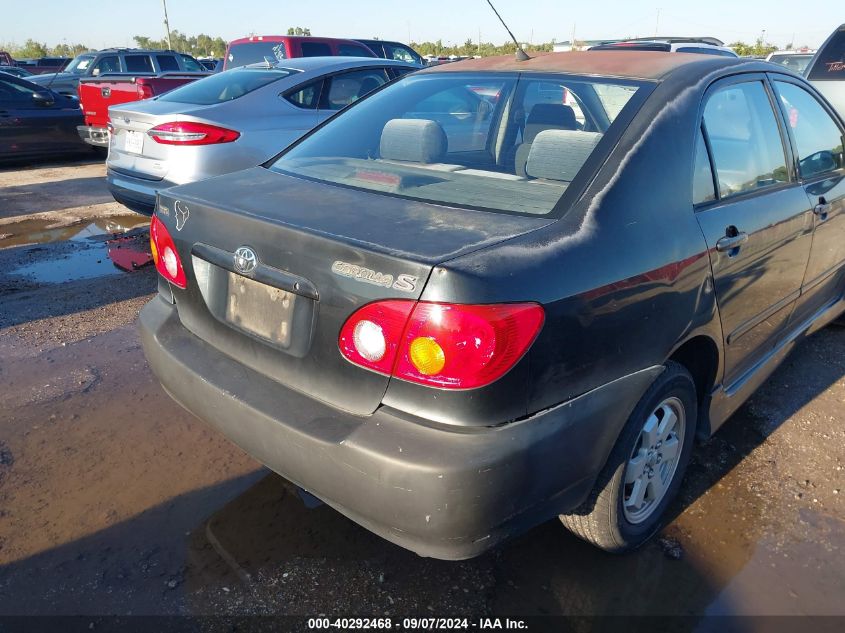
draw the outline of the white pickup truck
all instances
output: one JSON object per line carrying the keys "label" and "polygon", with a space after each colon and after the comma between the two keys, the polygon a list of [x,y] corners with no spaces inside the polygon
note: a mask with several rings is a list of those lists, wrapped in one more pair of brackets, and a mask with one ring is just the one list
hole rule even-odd
{"label": "white pickup truck", "polygon": [[826,98],[838,111],[841,117],[845,120],[845,23],[836,29],[818,50],[813,59],[805,70],[805,76]]}

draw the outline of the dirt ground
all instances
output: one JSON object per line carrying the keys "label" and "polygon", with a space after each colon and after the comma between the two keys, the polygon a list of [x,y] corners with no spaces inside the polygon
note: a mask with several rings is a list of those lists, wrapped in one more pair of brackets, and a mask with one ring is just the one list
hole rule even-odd
{"label": "dirt ground", "polygon": [[[680,630],[702,630],[703,615],[845,615],[845,329],[827,328],[801,344],[769,381],[708,443],[698,448],[671,522],[661,535],[632,555],[614,556],[596,551],[551,521],[477,559],[455,563],[420,558],[369,533],[325,505],[311,510],[295,489],[172,402],[148,371],[134,324],[138,311],[155,290],[155,271],[148,264],[126,273],[114,265],[116,249],[143,252],[146,220],[112,202],[104,186],[102,164],[91,162],[0,171],[0,615],[57,614],[110,615],[214,614],[459,615],[676,615]],[[744,630],[767,630],[762,621],[750,620]]]}

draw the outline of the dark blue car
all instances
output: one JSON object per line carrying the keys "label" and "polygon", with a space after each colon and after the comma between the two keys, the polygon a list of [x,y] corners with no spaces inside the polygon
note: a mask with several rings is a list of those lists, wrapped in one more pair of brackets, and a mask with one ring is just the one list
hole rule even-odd
{"label": "dark blue car", "polygon": [[0,73],[0,162],[15,161],[36,157],[51,157],[90,151],[80,140],[75,128],[83,123],[83,117],[78,100],[54,92],[23,79]]}

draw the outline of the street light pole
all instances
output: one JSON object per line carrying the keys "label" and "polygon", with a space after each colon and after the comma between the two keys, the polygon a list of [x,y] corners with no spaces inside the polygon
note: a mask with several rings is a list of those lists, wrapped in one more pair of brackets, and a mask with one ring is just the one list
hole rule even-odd
{"label": "street light pole", "polygon": [[162,0],[164,12],[164,22],[166,29],[168,48],[172,50],[172,45],[170,29],[169,24],[168,17],[167,13],[166,0]]}

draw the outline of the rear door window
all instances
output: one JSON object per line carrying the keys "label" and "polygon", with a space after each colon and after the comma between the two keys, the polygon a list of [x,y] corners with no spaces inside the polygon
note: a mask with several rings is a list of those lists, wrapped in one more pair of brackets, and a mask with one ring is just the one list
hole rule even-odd
{"label": "rear door window", "polygon": [[320,107],[331,110],[339,110],[368,94],[388,81],[385,71],[381,69],[368,69],[338,74],[326,79],[328,88],[323,90],[326,96]]}
{"label": "rear door window", "polygon": [[328,44],[320,42],[302,42],[301,47],[302,57],[331,56],[332,54],[331,48]]}
{"label": "rear door window", "polygon": [[808,79],[813,81],[836,80],[841,80],[845,79],[845,30],[840,30],[835,33],[818,53],[808,75]]}
{"label": "rear door window", "polygon": [[716,199],[712,169],[703,134],[699,127],[696,143],[693,182],[693,204],[700,204],[712,201]]}
{"label": "rear door window", "polygon": [[174,55],[157,55],[156,58],[159,67],[162,72],[173,71],[180,71],[179,65]]}
{"label": "rear door window", "polygon": [[775,81],[784,113],[797,148],[799,169],[802,178],[810,178],[843,168],[843,142],[842,131],[834,120],[815,97],[799,86],[787,82]]}
{"label": "rear door window", "polygon": [[319,105],[324,81],[321,79],[310,83],[303,87],[293,92],[287,94],[284,98],[294,106],[304,109],[317,109]]}
{"label": "rear door window", "polygon": [[124,59],[127,72],[147,72],[151,73],[154,72],[152,61],[150,55],[126,55]]}
{"label": "rear door window", "polygon": [[788,181],[785,153],[776,119],[765,87],[759,80],[730,85],[716,90],[709,98],[704,111],[704,121],[716,171],[720,197],[724,198],[773,186]]}

